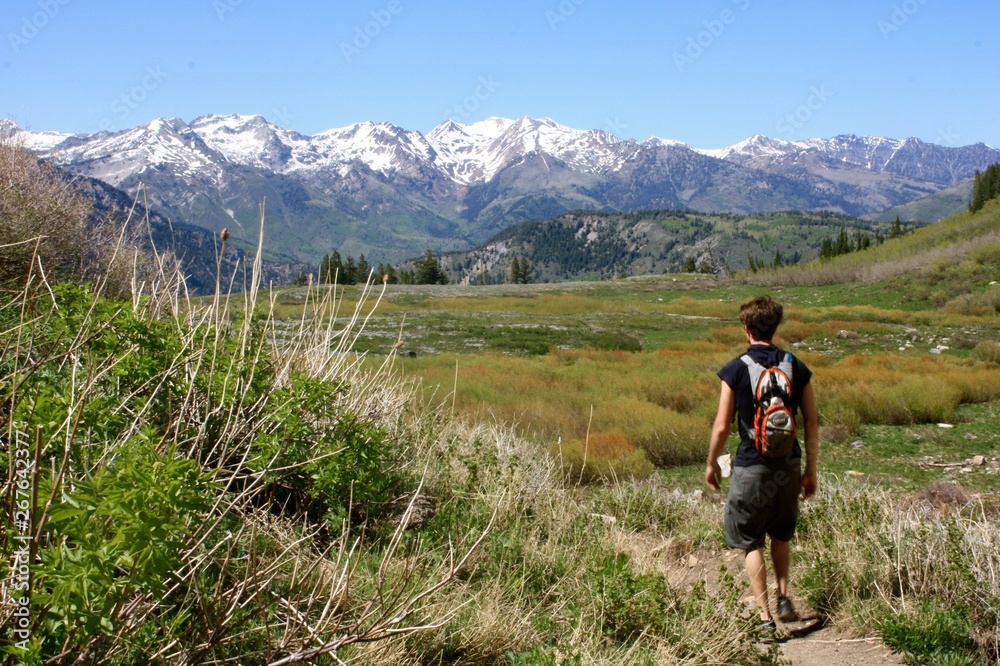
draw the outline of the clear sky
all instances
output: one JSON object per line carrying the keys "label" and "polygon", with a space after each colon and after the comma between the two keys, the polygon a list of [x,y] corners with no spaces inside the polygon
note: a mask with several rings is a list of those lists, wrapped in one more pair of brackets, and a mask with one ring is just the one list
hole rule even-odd
{"label": "clear sky", "polygon": [[947,146],[984,142],[1000,148],[1000,3],[995,0],[841,0],[837,2],[742,0],[661,1],[645,0],[334,0],[327,2],[300,0],[3,0],[0,29],[0,115],[31,129],[82,132],[132,127],[158,117],[194,118],[208,113],[260,114],[279,125],[308,134],[365,120],[385,121],[425,133],[446,118],[469,123],[488,117],[546,116],[576,129],[605,129],[625,138],[663,137],[705,148],[723,147],[757,133],[792,139],[852,134],[918,138]]}

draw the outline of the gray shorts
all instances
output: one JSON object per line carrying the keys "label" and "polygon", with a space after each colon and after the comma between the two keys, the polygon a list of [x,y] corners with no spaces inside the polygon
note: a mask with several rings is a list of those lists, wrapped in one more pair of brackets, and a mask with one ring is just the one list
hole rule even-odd
{"label": "gray shorts", "polygon": [[794,534],[798,512],[798,500],[800,489],[800,461],[796,459],[786,462],[782,461],[773,466],[757,465],[746,467],[734,467],[726,504],[724,530],[728,545],[732,548],[754,550],[764,546],[765,534],[781,541],[790,541]]}

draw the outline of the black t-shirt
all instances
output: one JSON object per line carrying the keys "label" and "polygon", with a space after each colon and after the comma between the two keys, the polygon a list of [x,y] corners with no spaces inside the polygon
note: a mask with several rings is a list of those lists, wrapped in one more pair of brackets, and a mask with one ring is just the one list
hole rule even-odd
{"label": "black t-shirt", "polygon": [[[765,458],[758,453],[748,433],[747,423],[752,426],[754,418],[753,389],[748,368],[741,358],[737,357],[731,361],[718,372],[718,376],[734,391],[736,402],[736,418],[738,422],[741,441],[733,465],[742,467],[760,464],[769,464],[776,460],[783,462],[784,458]],[[791,408],[794,414],[798,412],[805,386],[809,383],[812,373],[804,363],[793,356]],[[774,345],[750,345],[747,352],[752,359],[765,367],[775,367],[784,356],[785,352]],[[796,459],[801,458],[801,449],[797,440],[789,458]]]}

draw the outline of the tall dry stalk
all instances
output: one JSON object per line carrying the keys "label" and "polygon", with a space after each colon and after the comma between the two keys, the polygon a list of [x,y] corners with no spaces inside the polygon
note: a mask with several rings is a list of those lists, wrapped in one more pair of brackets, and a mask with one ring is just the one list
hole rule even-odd
{"label": "tall dry stalk", "polygon": [[[262,205],[259,243],[252,262],[241,267],[248,288],[238,295],[231,290],[239,275],[220,276],[221,287],[207,304],[190,299],[176,262],[166,255],[141,263],[130,249],[135,235],[120,229],[107,265],[133,268],[128,280],[109,270],[95,284],[96,294],[122,295],[120,285],[128,285],[128,299],[117,303],[145,321],[169,323],[181,342],[164,362],[165,370],[132,391],[145,397],[139,406],[124,402],[115,411],[126,416],[125,426],[108,441],[100,441],[80,422],[87,405],[101,399],[101,384],[133,349],[118,349],[101,359],[88,353],[88,343],[110,332],[109,323],[96,315],[96,304],[53,356],[33,351],[45,343],[30,336],[60,316],[58,297],[46,273],[43,254],[35,253],[22,291],[0,305],[14,326],[1,332],[4,355],[12,359],[4,383],[3,427],[9,443],[19,434],[11,414],[29,392],[34,374],[50,367],[69,374],[68,395],[60,423],[51,423],[41,447],[51,468],[48,494],[40,499],[35,538],[43,549],[73,546],[52,541],[46,526],[49,512],[66,501],[78,483],[111,468],[130,440],[145,430],[155,401],[165,398],[172,402],[170,423],[157,447],[160,454],[198,462],[215,493],[207,513],[191,527],[177,567],[165,574],[162,596],[130,586],[103,620],[106,630],[92,634],[69,632],[53,663],[123,663],[136,659],[182,664],[238,662],[297,663],[336,653],[351,644],[397,639],[413,632],[439,627],[455,610],[437,606],[436,593],[452,583],[486,534],[452,543],[444,553],[419,553],[404,534],[420,490],[416,490],[374,573],[358,566],[373,556],[348,524],[332,541],[302,517],[270,515],[258,502],[269,474],[278,470],[276,461],[254,460],[253,442],[277,426],[265,417],[274,393],[302,374],[320,381],[351,386],[337,407],[345,412],[390,422],[412,396],[386,371],[364,372],[352,347],[383,293],[366,283],[353,311],[343,312],[343,291],[310,287],[307,298],[313,317],[304,316],[288,339],[274,335],[274,292],[264,299],[265,311],[259,312],[265,210]],[[178,610],[196,619],[191,630],[179,634],[171,619]],[[149,628],[162,638],[138,647],[132,636]],[[37,608],[36,632],[44,631],[47,608]],[[7,472],[3,496],[10,500],[14,476]],[[13,606],[0,606],[0,621],[9,621]],[[219,394],[209,397],[198,386],[219,386]],[[168,386],[187,386],[180,396],[168,396]],[[250,391],[260,381],[270,382],[271,391]],[[90,450],[83,468],[79,450]]]}

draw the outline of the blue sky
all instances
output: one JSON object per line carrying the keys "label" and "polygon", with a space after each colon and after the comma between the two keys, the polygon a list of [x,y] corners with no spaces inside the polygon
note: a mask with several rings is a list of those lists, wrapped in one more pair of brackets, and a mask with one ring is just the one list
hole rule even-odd
{"label": "blue sky", "polygon": [[259,113],[277,124],[309,134],[363,120],[386,121],[425,133],[447,117],[466,123],[492,116],[546,116],[571,127],[604,129],[626,138],[664,137],[706,148],[726,146],[758,133],[790,140],[847,133],[919,138],[944,145],[1000,144],[1000,42],[995,35],[1000,19],[1000,3],[990,0],[945,3],[941,0],[845,0],[835,3],[752,0],[706,0],[699,2],[580,0],[509,0],[490,2],[439,0],[314,1],[216,0],[104,0],[5,0],[0,26],[0,114],[32,129],[83,132],[131,127],[161,116],[191,119],[209,113]]}

